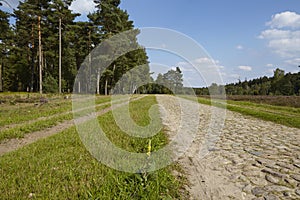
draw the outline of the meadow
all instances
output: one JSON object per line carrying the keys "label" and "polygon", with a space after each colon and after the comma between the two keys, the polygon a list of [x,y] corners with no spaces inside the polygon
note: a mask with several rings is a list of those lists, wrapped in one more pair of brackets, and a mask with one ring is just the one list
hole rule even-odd
{"label": "meadow", "polygon": [[[202,104],[210,105],[215,106],[237,112],[264,120],[273,122],[291,127],[300,128],[300,108],[296,107],[297,103],[288,103],[279,96],[276,102],[276,97],[272,97],[268,100],[260,101],[254,97],[252,98],[245,98],[238,97],[229,97],[229,99],[235,99],[233,100],[223,100],[217,97],[210,98],[206,97],[198,97],[198,102]],[[291,97],[292,101],[298,100],[298,97]],[[279,105],[289,105],[287,106],[277,106]],[[268,99],[268,97],[265,98]]]}
{"label": "meadow", "polygon": [[[135,174],[123,172],[112,169],[100,163],[94,158],[90,154],[83,145],[78,135],[75,126],[72,127],[45,139],[40,140],[15,151],[6,154],[0,157],[0,169],[1,181],[0,186],[1,190],[0,199],[25,199],[29,198],[38,199],[168,199],[181,198],[185,193],[179,192],[183,185],[185,180],[176,178],[173,174],[173,170],[180,170],[180,167],[175,164],[155,172],[149,173],[137,173]],[[72,117],[62,112],[70,112],[70,100],[65,101],[61,98],[38,107],[33,105],[21,106],[14,105],[16,109],[9,108],[11,119],[19,115],[20,120],[14,122],[7,120],[1,114],[1,119],[4,126],[7,126],[1,133],[2,137],[6,139],[16,137],[22,137],[23,134],[28,134],[32,131],[45,129],[50,126],[53,126],[63,120],[68,120]],[[112,142],[118,146],[125,149],[136,152],[145,152],[149,151],[149,139],[135,139],[127,136],[115,125],[112,113],[109,112],[98,117],[99,122]],[[149,122],[148,110],[156,101],[154,96],[149,96],[130,103],[131,114],[136,123],[146,126]],[[151,139],[151,151],[156,151],[167,143],[168,139],[162,130]],[[24,123],[26,118],[23,114],[29,116],[27,109],[35,116],[29,117],[29,121],[33,119],[38,119],[42,117],[50,117],[45,120],[38,120],[32,123]],[[110,100],[110,97],[98,97],[96,103],[100,105]],[[8,126],[17,123],[20,126],[9,128]],[[52,106],[56,108],[49,113]],[[100,110],[106,107],[100,106],[98,109]],[[58,116],[51,118],[51,114]],[[20,134],[14,134],[20,130]]]}

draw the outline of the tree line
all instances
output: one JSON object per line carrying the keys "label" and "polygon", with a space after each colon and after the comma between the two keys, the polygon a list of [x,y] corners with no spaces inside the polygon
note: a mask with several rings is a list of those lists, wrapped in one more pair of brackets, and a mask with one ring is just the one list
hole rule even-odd
{"label": "tree line", "polygon": [[146,85],[147,91],[147,93],[152,94],[181,94],[185,93],[185,89],[183,86],[183,76],[182,72],[179,67],[174,67],[174,69],[171,69],[165,73],[164,74],[160,73],[157,75],[156,80],[152,80],[151,83],[150,83]]}
{"label": "tree line", "polygon": [[[61,88],[62,92],[72,92],[75,78],[78,71],[88,56],[97,45],[117,34],[126,31],[132,31],[130,43],[137,46],[138,45],[136,37],[140,32],[134,28],[133,21],[129,20],[129,14],[124,10],[120,9],[120,0],[94,0],[96,7],[95,12],[88,14],[88,21],[74,21],[81,14],[77,13],[71,13],[70,6],[73,0],[26,0],[19,3],[18,7],[10,14],[0,10],[0,47],[1,51],[0,58],[0,91],[22,91],[35,92],[39,91],[46,92],[59,92],[59,79],[61,76]],[[107,68],[97,72],[99,74],[86,74],[91,79],[96,79],[99,86],[95,92],[102,94],[108,94],[111,89],[115,87],[119,79],[127,72],[137,66],[143,65],[142,69],[138,71],[140,80],[134,80],[139,81],[150,80],[150,69],[148,63],[148,58],[145,50],[141,47],[136,50],[125,54],[119,57],[111,63]],[[88,91],[89,87],[87,83],[80,85],[79,91],[83,92]],[[14,25],[9,24],[10,16],[16,20]],[[88,62],[93,62],[92,57]]]}
{"label": "tree line", "polygon": [[215,83],[208,87],[198,88],[194,88],[196,95],[209,95],[211,91],[218,91],[219,94],[221,94],[223,89],[227,95],[296,95],[300,96],[300,72],[296,73],[285,73],[285,71],[281,69],[277,68],[274,72],[273,76],[269,77],[265,76],[251,80],[247,80],[243,81],[240,80],[236,83],[232,83],[224,85],[218,85]]}

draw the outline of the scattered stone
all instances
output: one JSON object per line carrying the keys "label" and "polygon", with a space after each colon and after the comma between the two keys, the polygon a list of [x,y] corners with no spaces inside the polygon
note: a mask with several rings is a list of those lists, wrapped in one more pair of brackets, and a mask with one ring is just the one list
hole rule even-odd
{"label": "scattered stone", "polygon": [[284,186],[274,185],[268,185],[270,186],[266,186],[264,187],[266,191],[267,190],[269,192],[274,192],[274,191],[278,192],[282,192],[282,193],[286,191],[290,191],[292,189]]}
{"label": "scattered stone", "polygon": [[290,178],[286,178],[284,179],[285,183],[286,183],[292,187],[292,188],[296,188],[297,187],[297,183],[299,183],[295,180]]}
{"label": "scattered stone", "polygon": [[251,190],[252,194],[258,197],[261,196],[266,192],[263,188],[259,187],[256,187]]}
{"label": "scattered stone", "polygon": [[300,164],[296,163],[293,165],[298,168],[300,168]]}
{"label": "scattered stone", "polygon": [[287,176],[282,174],[266,169],[262,169],[261,171],[268,174],[275,176],[275,177],[284,178]]}
{"label": "scattered stone", "polygon": [[269,163],[265,163],[264,166],[271,169],[276,169],[280,168],[275,165],[275,164],[268,162]]}
{"label": "scattered stone", "polygon": [[284,191],[283,194],[283,196],[288,197],[290,197],[290,193],[286,191]]}
{"label": "scattered stone", "polygon": [[285,168],[289,170],[293,170],[293,167],[285,163],[277,163],[275,164],[281,167]]}
{"label": "scattered stone", "polygon": [[300,175],[293,174],[295,175],[291,175],[292,178],[299,182],[300,182]]}
{"label": "scattered stone", "polygon": [[267,181],[268,181],[275,184],[279,183],[280,180],[276,178],[275,177],[268,174],[265,176],[265,177]]}
{"label": "scattered stone", "polygon": [[264,200],[278,200],[279,198],[274,195],[270,194],[265,196],[264,195]]}
{"label": "scattered stone", "polygon": [[250,194],[251,192],[252,187],[251,184],[249,184],[245,186],[242,190],[244,192]]}
{"label": "scattered stone", "polygon": [[268,168],[274,169],[278,169],[279,167],[274,164],[276,163],[267,159],[259,158],[256,159],[257,163],[260,163],[258,164],[263,165]]}
{"label": "scattered stone", "polygon": [[268,183],[264,178],[254,177],[248,177],[251,183],[253,183],[255,185],[260,186],[264,186],[268,184]]}
{"label": "scattered stone", "polygon": [[247,152],[251,154],[252,154],[252,155],[260,157],[263,153],[262,152],[250,150],[250,151]]}
{"label": "scattered stone", "polygon": [[255,177],[253,176],[260,177],[261,176],[261,172],[256,170],[251,170],[253,171],[246,171],[242,172],[242,176],[243,175],[247,177]]}
{"label": "scattered stone", "polygon": [[300,195],[300,189],[296,189],[295,192],[299,197]]}
{"label": "scattered stone", "polygon": [[280,173],[285,174],[289,174],[290,172],[290,170],[285,168],[281,168],[279,171]]}

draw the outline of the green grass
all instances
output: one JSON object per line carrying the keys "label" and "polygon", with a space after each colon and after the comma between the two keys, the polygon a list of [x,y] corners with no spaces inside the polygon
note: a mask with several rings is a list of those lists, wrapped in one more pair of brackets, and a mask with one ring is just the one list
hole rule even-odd
{"label": "green grass", "polygon": [[298,108],[283,106],[276,106],[265,104],[261,104],[243,101],[230,101],[232,100],[227,101],[215,99],[211,101],[210,99],[204,98],[198,98],[198,102],[202,104],[211,105],[216,106],[222,108],[226,108],[229,110],[241,113],[242,114],[251,116],[268,121],[270,121],[284,125],[292,127],[300,128],[300,109]]}
{"label": "green grass", "polygon": [[[65,100],[58,96],[54,96],[54,98],[50,99],[49,102],[42,105],[37,106],[32,103],[20,103],[13,105],[8,104],[0,105],[0,126],[3,126],[13,124],[19,124],[28,121],[43,117],[48,117],[56,114],[60,114],[66,112],[70,112],[72,109],[72,104],[71,100]],[[110,96],[97,96],[95,99],[95,104],[97,105],[102,103],[109,102],[111,98]]]}
{"label": "green grass", "polygon": [[5,140],[3,139],[20,138],[24,137],[24,135],[35,131],[39,131],[44,129],[52,127],[63,121],[72,119],[72,114],[64,114],[66,115],[62,115],[49,119],[41,120],[28,124],[23,125],[19,127],[18,126],[13,128],[8,129],[1,131],[0,132],[0,141]]}
{"label": "green grass", "polygon": [[[184,198],[179,194],[179,190],[183,183],[175,179],[170,172],[177,166],[171,166],[149,174],[134,174],[122,172],[109,168],[95,160],[84,147],[80,140],[75,128],[71,128],[54,136],[44,139],[13,152],[3,155],[0,159],[0,173],[1,177],[0,188],[0,199],[28,199],[30,195],[34,199],[154,199],[177,199]],[[111,112],[110,112],[98,118],[100,123],[104,126],[108,136],[111,138],[112,142],[121,147],[136,152],[145,152],[149,143],[144,139],[129,138],[117,128],[113,121]],[[137,123],[146,125],[149,121],[149,117],[147,112],[150,106],[155,103],[155,97],[150,96],[130,104],[130,109]],[[153,152],[162,145],[167,143],[167,138],[161,131],[152,142]]]}
{"label": "green grass", "polygon": [[[1,116],[2,122],[6,122],[6,123],[11,121],[10,119],[14,119],[13,121],[16,126],[14,126],[11,128],[0,130],[0,141],[5,140],[3,139],[22,138],[26,134],[36,131],[44,130],[44,129],[52,127],[66,120],[70,120],[74,117],[71,112],[71,102],[69,101],[60,103],[56,101],[42,105],[41,107],[32,106],[30,109],[22,107],[22,110],[15,107],[8,112],[10,117],[5,121],[5,116]],[[95,102],[96,104],[96,111],[101,110],[110,106],[109,103],[110,97],[98,97]],[[107,105],[98,105],[103,103],[108,103]],[[43,116],[45,118],[39,118]],[[24,124],[20,124],[21,121]],[[34,120],[30,122],[30,120]],[[5,124],[7,125],[11,123]]]}
{"label": "green grass", "polygon": [[[73,114],[71,113],[66,113],[68,114],[57,115],[59,116],[50,117],[47,119],[39,120],[32,123],[25,124],[4,130],[0,130],[0,142],[6,139],[18,138],[22,138],[23,137],[27,134],[32,132],[44,130],[44,129],[53,127],[64,121],[73,119]],[[97,111],[104,109],[110,106],[109,104],[107,105],[103,105],[96,108]]]}
{"label": "green grass", "polygon": [[35,106],[34,104],[20,105],[1,105],[0,110],[1,115],[0,116],[0,126],[8,125],[13,124],[17,124],[23,122],[24,122],[42,117],[45,117],[64,112],[72,110],[71,109],[71,101],[70,100],[63,102],[59,101],[55,101],[44,104],[40,106]]}

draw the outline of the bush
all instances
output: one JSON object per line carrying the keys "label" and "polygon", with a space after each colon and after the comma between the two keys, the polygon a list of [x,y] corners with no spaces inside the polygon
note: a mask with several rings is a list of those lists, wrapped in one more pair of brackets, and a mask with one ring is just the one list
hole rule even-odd
{"label": "bush", "polygon": [[43,92],[48,93],[57,93],[58,91],[58,85],[57,81],[54,77],[49,74],[48,74],[44,80],[43,85]]}

